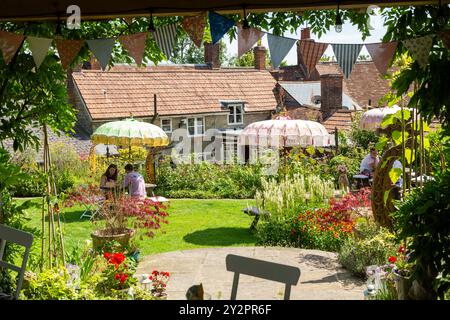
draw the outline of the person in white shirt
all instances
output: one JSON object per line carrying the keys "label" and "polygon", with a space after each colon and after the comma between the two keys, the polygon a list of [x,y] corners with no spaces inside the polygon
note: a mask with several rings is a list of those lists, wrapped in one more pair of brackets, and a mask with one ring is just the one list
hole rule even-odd
{"label": "person in white shirt", "polygon": [[377,166],[380,160],[380,159],[376,150],[373,146],[371,149],[370,147],[370,153],[366,156],[364,158],[361,163],[360,168],[360,173],[367,176],[372,177]]}
{"label": "person in white shirt", "polygon": [[126,175],[124,179],[124,186],[125,188],[129,187],[129,194],[133,197],[139,198],[142,199],[146,197],[145,181],[142,175],[134,170],[133,165],[129,164],[128,163],[125,167]]}

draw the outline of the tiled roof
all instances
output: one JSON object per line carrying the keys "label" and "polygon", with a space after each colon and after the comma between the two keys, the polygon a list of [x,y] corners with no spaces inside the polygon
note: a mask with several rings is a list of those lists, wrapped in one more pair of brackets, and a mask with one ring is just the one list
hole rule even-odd
{"label": "tiled roof", "polygon": [[322,123],[329,132],[333,131],[336,127],[339,130],[345,130],[347,131],[351,129],[352,119],[352,113],[351,111],[343,110],[337,110],[329,117]]}
{"label": "tiled roof", "polygon": [[157,111],[161,116],[187,114],[218,112],[223,112],[219,100],[240,100],[246,103],[245,112],[275,110],[277,103],[273,92],[276,82],[269,71],[250,69],[230,69],[206,70],[199,68],[183,68],[169,67],[161,70],[157,68],[140,70],[136,68],[121,67],[105,72],[94,70],[83,70],[72,74],[75,83],[79,90],[93,120],[97,120],[127,117],[132,113],[135,117],[140,117],[153,115],[153,95],[157,94]]}
{"label": "tiled roof", "polygon": [[[382,78],[372,61],[356,62],[348,80],[344,78],[343,85],[343,90],[362,107],[368,106],[368,100],[371,99],[371,105],[375,107],[378,106],[379,99],[389,92],[390,88],[388,80]],[[319,75],[326,74],[343,74],[336,62],[324,62],[316,65],[316,69]]]}

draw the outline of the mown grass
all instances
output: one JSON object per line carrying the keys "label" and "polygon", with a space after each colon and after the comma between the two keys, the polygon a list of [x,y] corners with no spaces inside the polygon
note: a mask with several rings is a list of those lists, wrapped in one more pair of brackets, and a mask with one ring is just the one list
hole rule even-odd
{"label": "mown grass", "polygon": [[[138,245],[142,255],[147,255],[172,251],[208,247],[239,246],[255,246],[256,238],[249,228],[253,219],[240,211],[246,206],[253,204],[253,200],[213,199],[204,200],[190,199],[172,199],[168,208],[169,216],[169,223],[158,230],[153,238],[143,237],[137,237]],[[86,240],[91,240],[90,234],[95,227],[87,218],[79,219],[85,209],[79,205],[63,210],[62,217],[66,252],[78,245],[82,245]],[[41,212],[39,207],[28,210],[30,220],[28,224],[32,227],[41,228]],[[33,202],[39,205],[40,199],[34,199]],[[40,242],[40,239],[35,239],[35,242]]]}

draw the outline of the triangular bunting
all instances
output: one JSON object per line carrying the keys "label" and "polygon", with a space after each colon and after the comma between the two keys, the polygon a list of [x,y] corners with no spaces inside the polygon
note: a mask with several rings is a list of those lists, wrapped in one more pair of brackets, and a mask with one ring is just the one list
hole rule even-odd
{"label": "triangular bunting", "polygon": [[176,40],[177,35],[176,28],[176,24],[169,24],[171,25],[166,25],[158,28],[153,34],[153,36],[158,46],[164,54],[168,60],[169,60],[172,54],[172,50]]}
{"label": "triangular bunting", "polygon": [[205,13],[200,15],[191,17],[186,17],[183,19],[182,26],[185,31],[190,37],[196,46],[200,48],[203,41],[204,36],[204,32],[206,25],[206,17]]}
{"label": "triangular bunting", "polygon": [[366,47],[372,59],[380,74],[385,75],[387,71],[389,63],[390,63],[397,47],[398,42],[394,41],[395,42],[380,43],[366,44]]}
{"label": "triangular bunting", "polygon": [[357,59],[362,48],[363,44],[332,44],[333,50],[336,57],[338,63],[346,79],[349,78],[352,71],[353,66]]}
{"label": "triangular bunting", "polygon": [[268,33],[268,42],[270,53],[271,63],[274,68],[278,68],[282,61],[289,52],[297,40],[283,37],[274,35]]}
{"label": "triangular bunting", "polygon": [[42,63],[47,55],[50,46],[52,41],[52,39],[45,38],[31,37],[27,37],[27,41],[28,41],[31,52],[37,68],[39,68]]}
{"label": "triangular bunting", "polygon": [[445,30],[447,31],[440,32],[439,34],[445,46],[450,50],[450,30]]}
{"label": "triangular bunting", "polygon": [[114,45],[115,39],[99,39],[97,40],[86,40],[90,49],[94,54],[97,59],[100,63],[103,71],[104,70],[105,70],[109,62],[110,58]]}
{"label": "triangular bunting", "polygon": [[265,33],[255,28],[252,28],[244,29],[241,24],[238,24],[238,58],[240,57],[254,46],[254,45],[264,34]]}
{"label": "triangular bunting", "polygon": [[142,62],[144,54],[147,36],[147,32],[143,32],[130,35],[126,35],[120,36],[118,40],[119,40],[121,44],[125,47],[129,54],[135,61],[138,66],[140,66]]}
{"label": "triangular bunting", "polygon": [[0,51],[1,49],[3,55],[3,59],[6,65],[10,63],[11,60],[14,56],[17,51],[20,47],[25,37],[21,35],[18,35],[14,33],[3,31],[0,30]]}
{"label": "triangular bunting", "polygon": [[235,25],[234,21],[225,17],[214,12],[209,12],[209,19],[210,27],[212,42],[214,44],[218,42],[228,31],[229,29]]}
{"label": "triangular bunting", "polygon": [[311,40],[300,40],[298,45],[303,62],[307,68],[308,77],[314,69],[316,65],[319,61],[323,54],[326,50],[329,44],[325,43],[317,43]]}
{"label": "triangular bunting", "polygon": [[422,69],[425,69],[428,63],[429,57],[429,53],[431,49],[433,40],[433,35],[428,35],[423,37],[413,39],[403,40],[403,43],[408,50],[413,59],[417,62]]}
{"label": "triangular bunting", "polygon": [[57,39],[55,40],[61,63],[63,68],[67,70],[85,43],[84,40],[65,40]]}

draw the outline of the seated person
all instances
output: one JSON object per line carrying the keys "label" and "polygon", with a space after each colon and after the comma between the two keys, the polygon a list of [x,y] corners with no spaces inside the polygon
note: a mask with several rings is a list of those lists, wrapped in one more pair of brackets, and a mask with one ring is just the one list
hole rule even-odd
{"label": "seated person", "polygon": [[135,171],[134,170],[133,165],[129,164],[128,163],[125,167],[126,175],[124,179],[124,188],[130,187],[129,188],[129,194],[133,197],[141,198],[145,198],[146,196],[145,182],[143,176],[139,173]]}
{"label": "seated person", "polygon": [[380,160],[377,152],[375,148],[371,146],[370,151],[370,153],[364,157],[364,158],[361,163],[360,168],[360,173],[369,177],[370,178],[372,178],[375,170]]}
{"label": "seated person", "polygon": [[117,173],[118,175],[117,165],[113,164],[110,164],[107,169],[105,173],[101,176],[100,188],[105,189],[112,189],[116,186],[117,180]]}

